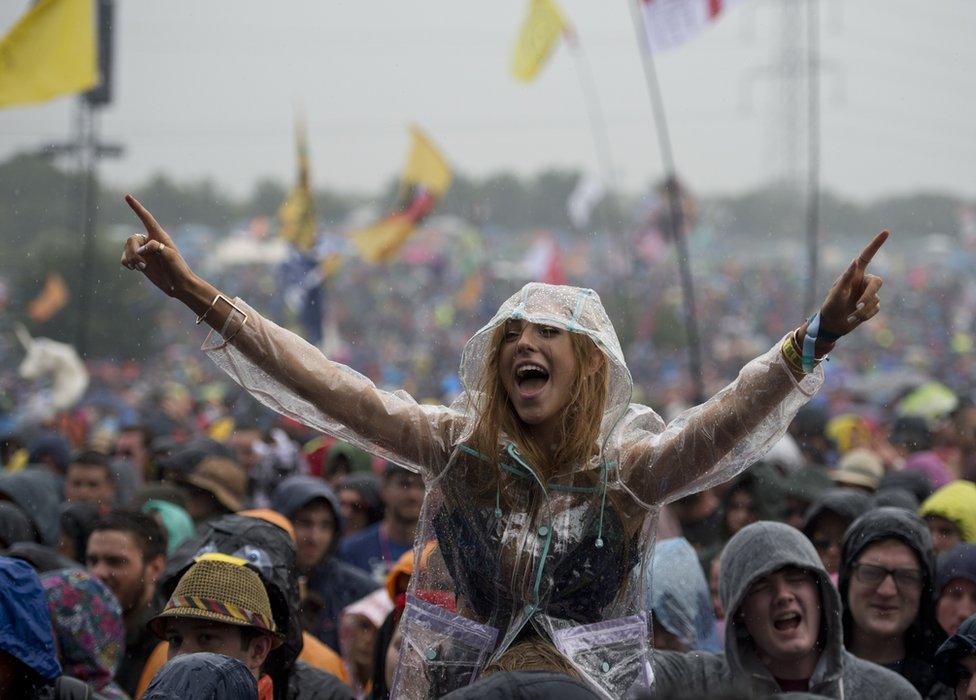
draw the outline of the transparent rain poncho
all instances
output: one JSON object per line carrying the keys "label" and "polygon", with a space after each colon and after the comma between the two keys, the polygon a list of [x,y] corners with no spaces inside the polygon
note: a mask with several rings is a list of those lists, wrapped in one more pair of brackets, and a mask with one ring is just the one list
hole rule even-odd
{"label": "transparent rain poncho", "polygon": [[[459,373],[466,391],[450,406],[421,405],[403,391],[383,392],[364,376],[323,356],[319,350],[238,302],[249,321],[224,349],[216,333],[203,345],[217,364],[242,386],[270,408],[423,474],[427,489],[415,546],[416,566],[401,623],[404,641],[392,693],[397,698],[433,698],[472,682],[486,665],[500,658],[513,643],[532,636],[548,640],[601,696],[622,698],[630,688],[651,683],[645,585],[659,507],[664,503],[726,481],[764,454],[782,436],[794,414],[823,383],[820,369],[797,382],[780,355],[779,345],[746,365],[736,380],[703,405],[687,410],[668,425],[649,407],[631,404],[632,381],[614,330],[597,294],[587,289],[531,283],[510,298],[464,348]],[[584,464],[567,464],[545,479],[503,435],[495,456],[480,454],[467,445],[484,401],[478,390],[496,327],[512,318],[587,335],[605,355],[609,364],[609,385],[596,456]],[[232,333],[241,319],[231,318],[224,331]]]}

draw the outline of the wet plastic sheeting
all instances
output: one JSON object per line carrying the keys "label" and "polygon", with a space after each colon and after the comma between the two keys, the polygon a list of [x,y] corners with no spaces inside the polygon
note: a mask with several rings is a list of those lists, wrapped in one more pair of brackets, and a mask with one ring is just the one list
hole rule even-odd
{"label": "wet plastic sheeting", "polygon": [[[427,488],[415,552],[418,564],[410,585],[411,602],[405,614],[404,649],[394,691],[397,697],[430,697],[472,680],[485,665],[501,657],[512,644],[534,636],[557,645],[583,678],[606,697],[623,697],[632,686],[645,683],[647,648],[636,641],[637,618],[647,630],[644,564],[649,561],[659,504],[728,480],[765,453],[783,435],[793,415],[823,383],[820,370],[798,383],[784,364],[777,345],[745,367],[735,381],[703,405],[688,410],[668,425],[649,407],[631,404],[632,382],[615,333],[598,297],[592,290],[531,283],[510,298],[465,347],[459,372],[466,391],[449,407],[421,405],[404,392],[382,391],[365,377],[324,357],[316,348],[265,319],[238,300],[249,320],[230,346],[219,350],[220,337],[215,333],[204,346],[216,363],[264,404],[284,414],[421,473]],[[468,443],[484,401],[477,388],[491,352],[493,331],[508,318],[549,325],[587,336],[603,353],[609,363],[607,400],[594,456],[585,463],[562,465],[546,474],[532,464],[502,435],[494,455],[479,454]]]}

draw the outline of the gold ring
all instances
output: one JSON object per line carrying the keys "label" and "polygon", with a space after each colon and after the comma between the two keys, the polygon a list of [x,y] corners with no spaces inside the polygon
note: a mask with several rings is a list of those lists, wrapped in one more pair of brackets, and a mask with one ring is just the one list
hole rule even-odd
{"label": "gold ring", "polygon": [[162,253],[165,249],[166,248],[165,244],[160,243],[158,248],[157,251],[158,253]]}

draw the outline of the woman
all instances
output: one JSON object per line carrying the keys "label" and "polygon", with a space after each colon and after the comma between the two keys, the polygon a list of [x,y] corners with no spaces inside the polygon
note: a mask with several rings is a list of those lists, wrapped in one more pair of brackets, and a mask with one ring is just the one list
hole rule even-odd
{"label": "woman", "polygon": [[[790,419],[822,383],[822,371],[813,367],[813,355],[823,357],[838,339],[878,312],[881,279],[864,271],[889,234],[879,234],[831,288],[811,335],[805,364],[799,358],[807,323],[745,368],[736,381],[705,404],[686,412],[668,426],[650,408],[629,404],[633,384],[614,331],[597,295],[589,290],[530,283],[510,299],[464,349],[459,374],[466,390],[451,407],[419,405],[404,393],[379,391],[367,378],[324,357],[317,349],[265,319],[238,300],[230,301],[189,269],[172,240],[131,195],[127,200],[147,230],[127,239],[121,264],[142,271],[160,289],[183,302],[218,332],[204,347],[215,362],[265,404],[310,426],[421,473],[427,488],[415,549],[426,558],[426,569],[412,578],[403,620],[404,649],[393,686],[399,698],[438,696],[470,682],[484,669],[565,668],[612,698],[648,681],[643,574],[661,504],[725,481],[757,459],[783,434]],[[418,592],[451,592],[457,612],[429,601]]]}
{"label": "woman", "polygon": [[64,569],[43,574],[40,578],[47,602],[56,637],[59,658],[65,673],[87,683],[95,693],[95,697],[107,700],[124,700],[129,697],[114,681],[115,673],[122,659],[125,645],[125,631],[121,609],[114,595],[102,582],[85,571],[74,569]]}
{"label": "woman", "polygon": [[918,514],[924,518],[929,528],[936,552],[941,554],[962,543],[976,543],[976,484],[963,480],[956,480],[938,489],[921,504]]}

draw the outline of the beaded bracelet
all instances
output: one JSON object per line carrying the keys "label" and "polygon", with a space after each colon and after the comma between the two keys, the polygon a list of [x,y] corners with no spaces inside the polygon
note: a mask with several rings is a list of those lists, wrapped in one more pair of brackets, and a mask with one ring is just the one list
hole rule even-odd
{"label": "beaded bracelet", "polygon": [[791,369],[800,374],[806,374],[803,368],[802,358],[793,338],[792,332],[784,341],[781,347],[781,353],[784,359]]}

